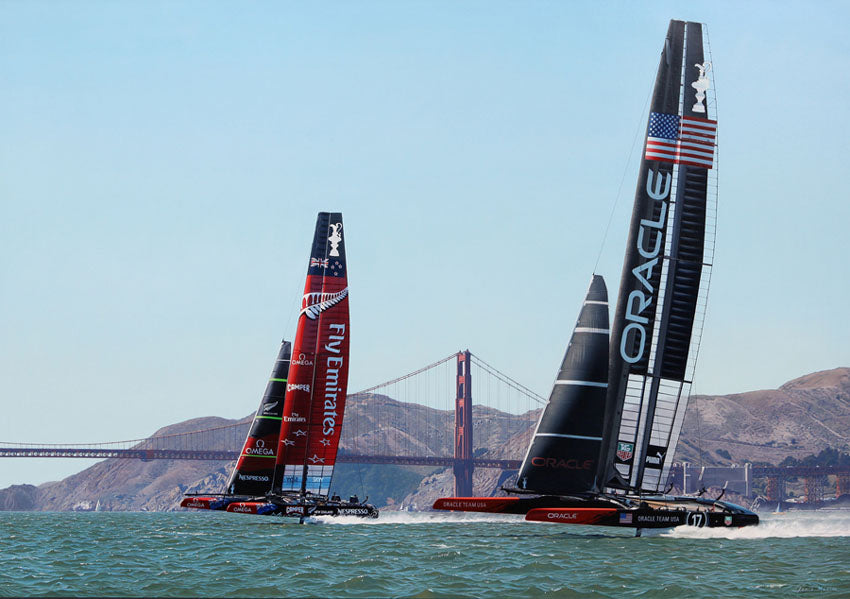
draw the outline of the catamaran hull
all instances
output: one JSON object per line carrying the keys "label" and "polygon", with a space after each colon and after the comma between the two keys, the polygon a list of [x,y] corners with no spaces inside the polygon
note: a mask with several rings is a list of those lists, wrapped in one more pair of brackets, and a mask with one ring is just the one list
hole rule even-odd
{"label": "catamaran hull", "polygon": [[694,497],[651,498],[652,507],[640,498],[619,497],[610,499],[605,497],[585,499],[553,496],[534,496],[530,497],[477,497],[471,498],[453,497],[438,499],[432,507],[439,510],[510,514],[524,514],[527,521],[639,528],[667,528],[679,526],[708,527],[741,527],[759,524],[759,518],[755,513],[730,503]]}
{"label": "catamaran hull", "polygon": [[552,508],[581,506],[602,508],[611,506],[610,502],[589,500],[578,503],[574,498],[563,498],[555,496],[529,496],[525,497],[452,497],[437,499],[433,505],[433,509],[438,510],[509,514],[526,514],[533,509],[542,508]]}
{"label": "catamaran hull", "polygon": [[719,527],[733,528],[759,524],[758,516],[754,514],[729,514],[721,512],[692,511],[688,510],[647,509],[625,510],[610,508],[537,508],[529,511],[524,518],[528,521],[607,526],[654,529],[685,526],[714,528]]}
{"label": "catamaran hull", "polygon": [[367,504],[351,504],[347,505],[335,504],[324,504],[280,505],[269,502],[238,502],[229,505],[226,511],[234,513],[243,513],[261,515],[298,518],[324,516],[350,516],[366,518],[378,518],[379,512],[374,506]]}
{"label": "catamaran hull", "polygon": [[378,518],[379,510],[370,504],[342,501],[323,501],[289,502],[283,501],[277,502],[252,498],[226,497],[185,497],[181,502],[180,507],[248,514],[300,518],[314,516],[351,516],[369,518]]}
{"label": "catamaran hull", "polygon": [[191,497],[184,497],[181,502],[179,507],[194,509],[200,509],[218,511],[224,511],[230,503],[237,500],[232,498],[220,497],[189,496]]}

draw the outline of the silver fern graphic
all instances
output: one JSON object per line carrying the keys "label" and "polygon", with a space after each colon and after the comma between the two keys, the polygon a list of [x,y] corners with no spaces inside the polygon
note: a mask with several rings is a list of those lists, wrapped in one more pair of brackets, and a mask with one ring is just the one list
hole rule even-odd
{"label": "silver fern graphic", "polygon": [[302,308],[299,315],[303,314],[312,320],[316,319],[320,313],[337,304],[348,295],[348,287],[338,292],[332,293],[313,292],[305,294],[302,300]]}

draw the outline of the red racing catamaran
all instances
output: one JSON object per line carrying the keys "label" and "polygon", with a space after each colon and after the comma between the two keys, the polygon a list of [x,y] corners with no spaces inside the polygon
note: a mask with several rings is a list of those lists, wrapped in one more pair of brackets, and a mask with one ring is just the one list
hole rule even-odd
{"label": "red racing catamaran", "polygon": [[181,507],[266,515],[297,517],[302,521],[306,516],[343,515],[377,518],[379,510],[354,496],[346,500],[329,494],[342,429],[348,377],[350,332],[347,272],[342,214],[322,212],[318,215],[294,344],[283,342],[262,399],[235,467],[229,479],[226,492],[218,494],[188,495],[181,501]]}

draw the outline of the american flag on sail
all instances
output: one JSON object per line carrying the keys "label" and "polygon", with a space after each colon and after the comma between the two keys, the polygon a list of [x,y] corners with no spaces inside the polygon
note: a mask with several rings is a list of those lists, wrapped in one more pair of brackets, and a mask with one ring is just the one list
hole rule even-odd
{"label": "american flag on sail", "polygon": [[717,125],[716,121],[701,118],[652,112],[650,115],[645,155],[646,159],[666,162],[686,164],[706,168],[712,168]]}

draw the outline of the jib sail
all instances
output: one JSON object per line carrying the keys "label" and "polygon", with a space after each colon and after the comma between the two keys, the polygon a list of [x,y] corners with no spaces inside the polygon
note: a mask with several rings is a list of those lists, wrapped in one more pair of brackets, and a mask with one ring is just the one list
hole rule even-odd
{"label": "jib sail", "polygon": [[[653,491],[664,489],[685,412],[701,330],[713,251],[714,194],[709,193],[710,186],[716,190],[716,180],[708,176],[714,160],[716,121],[710,119],[714,110],[710,87],[710,63],[705,61],[702,26],[698,23],[671,21],[659,64],[652,102],[611,338],[610,375],[604,434],[606,441],[600,460],[601,486]],[[706,215],[712,220],[708,244],[706,240]]]}
{"label": "jib sail", "polygon": [[350,331],[345,247],[342,214],[322,212],[318,216],[289,372],[279,440],[274,490],[327,495],[339,444],[346,396]]}
{"label": "jib sail", "polygon": [[543,494],[565,494],[590,492],[594,486],[602,440],[602,429],[608,378],[609,319],[607,290],[602,276],[594,275],[548,402],[542,413],[517,479],[518,489]]}
{"label": "jib sail", "polygon": [[282,418],[291,352],[291,343],[283,340],[263,397],[250,429],[234,470],[228,482],[227,489],[229,494],[238,495],[263,495],[271,490],[275,469],[276,455]]}

